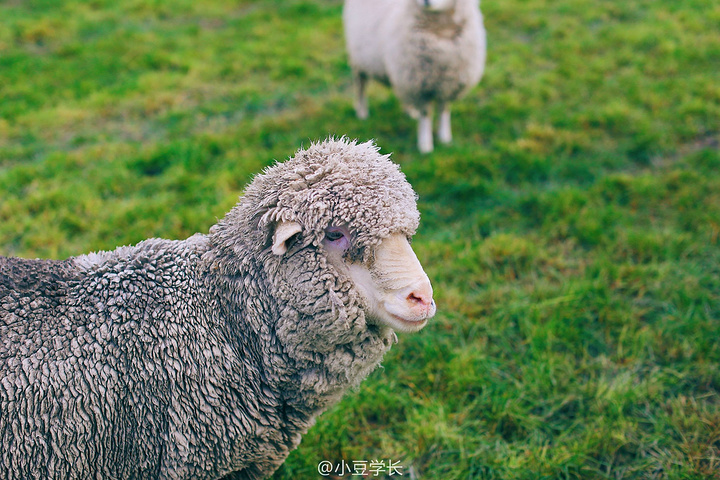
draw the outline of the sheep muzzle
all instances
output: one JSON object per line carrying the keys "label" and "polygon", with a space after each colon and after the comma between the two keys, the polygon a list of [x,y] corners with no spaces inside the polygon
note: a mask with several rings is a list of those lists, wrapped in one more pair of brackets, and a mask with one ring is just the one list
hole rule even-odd
{"label": "sheep muzzle", "polygon": [[338,268],[345,271],[364,300],[367,319],[371,322],[387,326],[397,331],[414,332],[423,328],[436,311],[431,284],[407,238],[401,234],[394,234],[383,240],[375,249],[371,266],[361,263],[345,263],[342,258],[330,256],[330,261]]}

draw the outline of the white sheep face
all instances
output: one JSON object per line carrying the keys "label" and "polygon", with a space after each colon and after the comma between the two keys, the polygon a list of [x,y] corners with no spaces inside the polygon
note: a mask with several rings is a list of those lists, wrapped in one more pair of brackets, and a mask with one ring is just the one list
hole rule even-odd
{"label": "white sheep face", "polygon": [[435,11],[444,11],[449,10],[453,8],[456,0],[415,0],[418,6],[426,10]]}
{"label": "white sheep face", "polygon": [[350,232],[344,227],[331,227],[326,230],[326,235],[323,244],[328,253],[328,259],[335,268],[349,277],[358,292],[365,300],[366,317],[369,322],[384,325],[401,332],[414,332],[423,328],[436,311],[431,284],[407,238],[401,234],[394,234],[385,239],[375,248],[372,265],[350,261],[345,254],[352,244]]}

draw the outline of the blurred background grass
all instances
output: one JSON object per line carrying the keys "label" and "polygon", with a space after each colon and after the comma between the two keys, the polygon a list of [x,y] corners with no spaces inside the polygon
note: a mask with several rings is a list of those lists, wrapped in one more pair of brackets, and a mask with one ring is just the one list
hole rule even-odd
{"label": "blurred background grass", "polygon": [[454,143],[423,157],[415,152],[415,127],[388,90],[375,84],[370,90],[370,120],[355,119],[338,0],[121,0],[12,0],[0,3],[0,255],[59,258],[136,242],[149,237],[182,238],[206,230],[235,203],[245,184],[264,166],[292,155],[298,147],[333,134],[375,140],[385,153],[391,152],[419,193],[423,222],[413,245],[435,285],[438,315],[420,335],[405,335],[367,382],[322,417],[274,478],[315,478],[318,461],[400,460],[406,477],[454,479],[623,478],[720,478],[720,176],[720,5],[706,0],[671,1],[487,0],[482,4],[488,32],[488,66],[480,86],[454,106]]}

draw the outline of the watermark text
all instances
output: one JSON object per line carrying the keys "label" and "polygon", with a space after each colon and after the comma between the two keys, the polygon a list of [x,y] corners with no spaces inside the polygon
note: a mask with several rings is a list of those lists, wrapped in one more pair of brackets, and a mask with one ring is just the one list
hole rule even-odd
{"label": "watermark text", "polygon": [[351,461],[341,460],[337,462],[333,462],[325,460],[319,462],[317,469],[319,474],[322,476],[345,477],[358,476],[364,477],[395,476],[403,476],[401,461],[394,461],[390,459],[384,460],[352,460]]}

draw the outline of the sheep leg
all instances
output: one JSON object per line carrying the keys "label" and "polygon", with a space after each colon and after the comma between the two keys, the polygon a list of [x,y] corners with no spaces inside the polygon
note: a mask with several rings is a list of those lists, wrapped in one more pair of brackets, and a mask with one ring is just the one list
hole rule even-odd
{"label": "sheep leg", "polygon": [[451,117],[448,103],[444,103],[440,105],[439,123],[438,130],[438,138],[440,142],[446,144],[452,142],[451,121]]}
{"label": "sheep leg", "polygon": [[368,80],[367,75],[357,72],[354,76],[355,95],[356,93],[355,102],[355,108],[357,117],[364,120],[368,118],[368,102],[366,92],[366,87]]}
{"label": "sheep leg", "polygon": [[428,153],[433,151],[433,141],[432,118],[432,105],[427,105],[419,110],[418,131],[418,148],[421,153]]}

